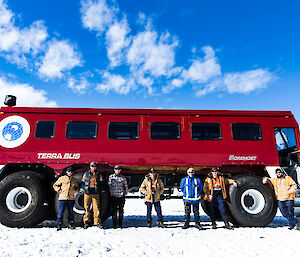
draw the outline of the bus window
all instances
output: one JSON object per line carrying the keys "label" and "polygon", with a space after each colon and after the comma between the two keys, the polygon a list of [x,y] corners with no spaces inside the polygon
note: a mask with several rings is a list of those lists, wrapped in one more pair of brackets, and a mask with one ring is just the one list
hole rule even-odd
{"label": "bus window", "polygon": [[138,122],[110,122],[108,132],[108,138],[111,139],[138,139],[139,137],[138,132],[139,126]]}
{"label": "bus window", "polygon": [[290,148],[295,147],[296,147],[296,140],[294,128],[275,128],[275,135],[277,147],[277,150],[281,150]]}
{"label": "bus window", "polygon": [[296,141],[295,130],[294,128],[275,128],[275,136],[277,148],[279,156],[279,161],[281,166],[287,166],[291,165],[291,161],[299,164],[299,153]]}
{"label": "bus window", "polygon": [[55,121],[37,121],[35,133],[35,137],[37,138],[44,139],[49,139],[54,137],[55,123]]}
{"label": "bus window", "polygon": [[261,140],[262,138],[261,128],[259,124],[243,123],[233,123],[232,126],[233,139],[236,140]]}
{"label": "bus window", "polygon": [[150,126],[150,129],[151,139],[180,139],[180,124],[175,122],[152,122]]}
{"label": "bus window", "polygon": [[220,124],[216,123],[193,123],[192,126],[192,138],[195,140],[220,140],[222,139],[221,134]]}
{"label": "bus window", "polygon": [[74,121],[70,121],[72,122],[68,122],[67,127],[66,137],[69,139],[93,139],[97,138],[97,122],[88,122]]}

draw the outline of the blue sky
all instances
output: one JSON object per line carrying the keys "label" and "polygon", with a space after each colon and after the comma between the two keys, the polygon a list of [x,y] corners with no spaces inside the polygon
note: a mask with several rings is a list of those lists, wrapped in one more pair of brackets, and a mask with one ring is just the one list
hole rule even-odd
{"label": "blue sky", "polygon": [[252,110],[291,110],[300,123],[299,82],[300,78],[300,1],[267,1],[181,0],[59,0],[25,0],[0,0],[0,101],[7,94],[15,94],[18,98],[18,106],[98,107],[117,108],[217,109]]}

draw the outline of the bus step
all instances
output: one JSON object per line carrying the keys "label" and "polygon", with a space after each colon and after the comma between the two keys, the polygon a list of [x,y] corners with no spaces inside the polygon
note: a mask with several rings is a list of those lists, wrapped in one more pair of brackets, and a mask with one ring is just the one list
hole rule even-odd
{"label": "bus step", "polygon": [[300,207],[300,198],[295,197],[297,198],[294,199],[294,206],[296,207]]}
{"label": "bus step", "polygon": [[294,209],[294,213],[295,217],[300,217],[300,207],[295,207]]}

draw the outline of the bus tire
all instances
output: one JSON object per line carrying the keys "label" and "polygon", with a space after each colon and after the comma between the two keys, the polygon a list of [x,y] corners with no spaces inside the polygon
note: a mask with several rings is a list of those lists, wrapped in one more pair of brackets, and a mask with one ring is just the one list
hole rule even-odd
{"label": "bus tire", "polygon": [[44,206],[44,194],[42,188],[42,183],[37,174],[31,171],[21,171],[9,175],[3,179],[0,183],[0,221],[3,225],[11,227],[31,227],[36,225],[44,219],[46,210],[46,206]]}
{"label": "bus tire", "polygon": [[[209,208],[208,203],[209,205],[208,201],[202,200],[201,203],[202,210],[206,213],[206,215],[210,217]],[[222,217],[218,208],[216,206],[215,209],[215,219],[218,220],[222,220]],[[225,208],[228,209],[228,208],[225,203]],[[229,217],[230,222],[231,221],[231,217]]]}
{"label": "bus tire", "polygon": [[111,201],[110,192],[106,190],[104,190],[100,192],[100,215],[102,222],[103,222],[111,216],[112,212],[111,205]]}
{"label": "bus tire", "polygon": [[230,186],[229,191],[229,197],[228,206],[231,214],[236,224],[242,226],[251,226],[258,227],[265,226],[271,222],[274,218],[276,214],[277,210],[277,200],[275,199],[273,189],[268,185],[264,185],[261,178],[256,176],[249,175],[235,177],[235,181],[238,183],[238,187]]}

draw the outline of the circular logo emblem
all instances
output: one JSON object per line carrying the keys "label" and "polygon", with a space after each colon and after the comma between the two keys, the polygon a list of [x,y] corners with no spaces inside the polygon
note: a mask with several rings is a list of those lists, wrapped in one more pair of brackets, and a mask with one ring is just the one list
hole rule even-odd
{"label": "circular logo emblem", "polygon": [[19,146],[25,142],[29,136],[30,132],[30,126],[27,120],[20,116],[18,116],[14,115],[16,116],[11,116],[4,119],[0,122],[0,144],[2,147],[9,148],[14,148]]}

